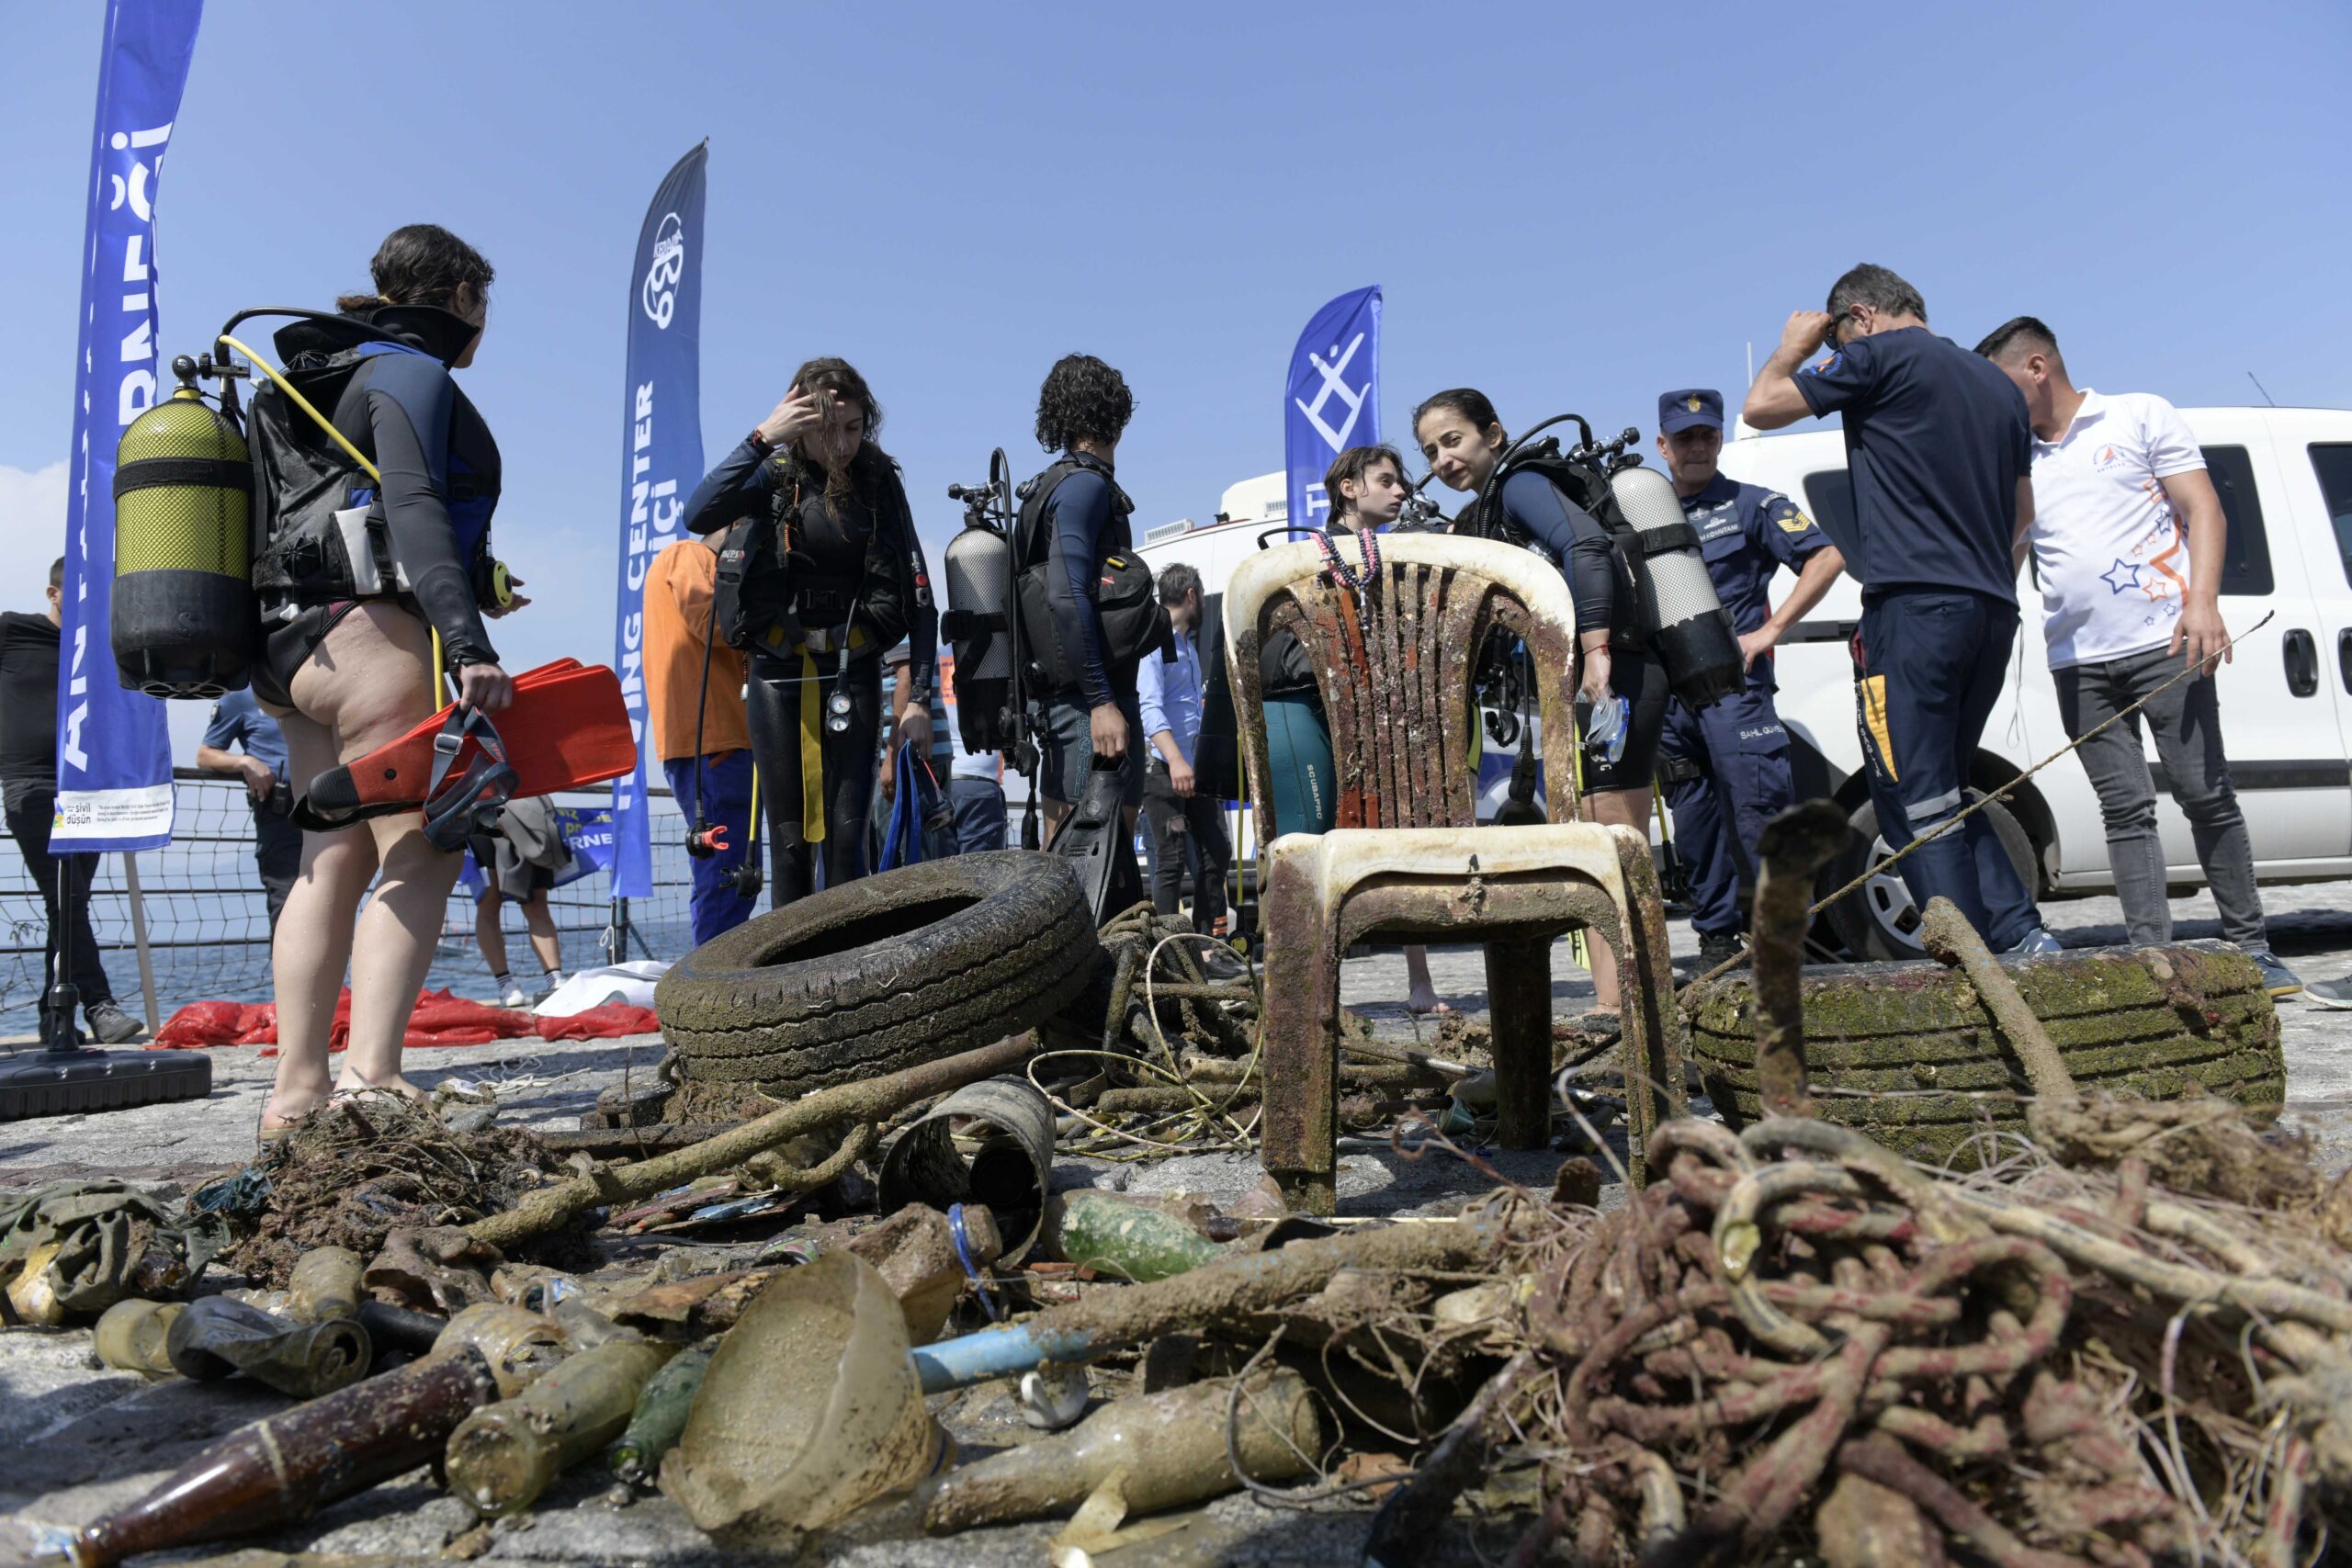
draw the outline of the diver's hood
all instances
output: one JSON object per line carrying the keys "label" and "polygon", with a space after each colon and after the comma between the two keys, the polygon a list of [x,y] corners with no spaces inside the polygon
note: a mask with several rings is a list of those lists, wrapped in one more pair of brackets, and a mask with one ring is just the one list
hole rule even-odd
{"label": "diver's hood", "polygon": [[386,304],[344,314],[300,319],[276,332],[273,340],[282,362],[303,355],[328,355],[371,343],[394,342],[419,350],[447,366],[458,358],[481,330],[450,311],[437,307]]}

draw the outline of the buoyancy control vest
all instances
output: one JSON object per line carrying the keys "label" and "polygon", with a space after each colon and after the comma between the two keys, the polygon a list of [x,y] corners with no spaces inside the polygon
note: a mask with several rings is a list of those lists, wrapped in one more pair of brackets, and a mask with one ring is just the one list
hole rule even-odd
{"label": "buoyancy control vest", "polygon": [[[291,607],[395,594],[409,588],[394,557],[383,498],[375,481],[314,417],[273,380],[256,387],[247,426],[261,525],[253,581],[266,618]],[[280,374],[312,409],[338,424],[356,423],[346,406],[357,381],[386,354],[420,354],[447,364],[476,330],[450,313],[422,307],[387,307],[362,316],[311,317],[279,331],[274,338],[284,362]],[[502,460],[486,424],[462,389],[451,384],[445,501],[456,546],[479,604],[498,604],[508,595],[491,548],[490,523],[502,490]]]}
{"label": "buoyancy control vest", "polygon": [[1131,664],[1161,647],[1170,634],[1170,622],[1159,600],[1153,572],[1134,549],[1130,520],[1135,504],[1117,485],[1106,465],[1084,454],[1066,454],[1016,490],[1022,503],[1013,538],[1013,566],[1025,655],[1046,692],[1080,688],[1084,680],[1082,650],[1064,647],[1053,609],[1057,599],[1069,590],[1054,579],[1049,504],[1060,484],[1082,468],[1102,476],[1110,489],[1110,516],[1096,544],[1098,558],[1089,580],[1102,636],[1101,656],[1109,668]]}
{"label": "buoyancy control vest", "polygon": [[[853,462],[852,496],[839,501],[822,497],[822,477],[785,451],[771,457],[771,502],[765,516],[754,514],[736,524],[721,544],[713,598],[718,632],[729,645],[748,650],[787,649],[810,632],[832,633],[856,621],[876,652],[904,637],[929,588],[921,571],[914,525],[895,462],[870,447]],[[867,525],[863,539],[854,537],[860,513]]]}

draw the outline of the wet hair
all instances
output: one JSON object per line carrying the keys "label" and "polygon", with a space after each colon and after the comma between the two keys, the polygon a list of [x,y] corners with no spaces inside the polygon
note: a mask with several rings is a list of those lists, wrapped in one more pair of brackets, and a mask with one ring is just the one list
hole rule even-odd
{"label": "wet hair", "polygon": [[1341,451],[1328,469],[1323,480],[1333,520],[1345,514],[1346,506],[1339,486],[1343,479],[1363,482],[1374,468],[1384,462],[1395,465],[1401,480],[1406,475],[1406,465],[1399,452],[1391,444],[1381,444],[1352,446]]}
{"label": "wet hair", "polygon": [[1160,572],[1158,581],[1159,601],[1164,605],[1172,606],[1182,604],[1189,594],[1199,592],[1203,586],[1201,575],[1193,566],[1181,562],[1170,564]]}
{"label": "wet hair", "polygon": [[62,590],[64,576],[65,559],[62,555],[51,565],[49,574],[49,588],[56,590]]}
{"label": "wet hair", "polygon": [[438,224],[413,224],[395,230],[383,241],[370,264],[375,293],[341,296],[335,304],[340,311],[363,310],[387,303],[450,309],[459,288],[470,286],[478,299],[484,298],[495,275],[493,266],[469,245]]}
{"label": "wet hair", "polygon": [[2063,370],[2064,359],[2051,328],[2037,318],[2021,314],[1996,328],[1976,345],[1974,352],[1996,362],[2039,351]]}
{"label": "wet hair", "polygon": [[[804,363],[793,373],[791,389],[811,395],[816,404],[820,429],[829,428],[839,402],[854,402],[865,413],[860,448],[842,471],[828,471],[826,495],[835,502],[871,479],[876,466],[889,463],[875,440],[885,416],[863,376],[845,360],[837,356],[818,356]],[[787,460],[798,463],[814,463],[800,437],[787,447]]]}
{"label": "wet hair", "polygon": [[1462,418],[1482,433],[1490,426],[1500,426],[1500,422],[1492,402],[1483,392],[1468,388],[1456,388],[1440,391],[1425,400],[1413,410],[1412,425],[1418,438],[1419,424],[1430,412],[1452,412]]}
{"label": "wet hair", "polygon": [[1115,443],[1132,418],[1136,407],[1133,395],[1120,372],[1098,357],[1076,354],[1065,355],[1050,368],[1040,389],[1034,433],[1042,448],[1051,454],[1069,450],[1080,437]]}
{"label": "wet hair", "polygon": [[1886,314],[1907,314],[1925,323],[1928,320],[1927,308],[1918,290],[1891,269],[1871,264],[1860,264],[1846,271],[1830,288],[1826,310],[1834,317],[1843,317],[1854,304],[1864,304]]}

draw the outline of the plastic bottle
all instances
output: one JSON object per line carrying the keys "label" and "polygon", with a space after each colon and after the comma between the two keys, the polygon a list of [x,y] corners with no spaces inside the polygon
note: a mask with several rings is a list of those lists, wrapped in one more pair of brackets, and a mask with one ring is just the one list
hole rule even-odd
{"label": "plastic bottle", "polygon": [[610,1468],[619,1479],[633,1485],[648,1484],[659,1469],[662,1460],[679,1441],[713,1354],[709,1350],[695,1348],[676,1355],[646,1382],[627,1427],[609,1455]]}
{"label": "plastic bottle", "polygon": [[517,1396],[473,1412],[449,1437],[445,1466],[451,1491],[484,1517],[503,1517],[527,1508],[563,1471],[603,1448],[627,1427],[646,1383],[674,1353],[675,1347],[638,1339],[615,1339],[572,1355]]}
{"label": "plastic bottle", "polygon": [[1219,1257],[1222,1249],[1182,1218],[1158,1204],[1107,1192],[1074,1191],[1057,1198],[1048,1205],[1047,1249],[1064,1261],[1093,1269],[1104,1277],[1148,1283],[1188,1271]]}
{"label": "plastic bottle", "polygon": [[410,1471],[438,1455],[450,1432],[477,1406],[496,1396],[496,1383],[479,1352],[459,1347],[247,1426],[203,1450],[146,1496],[75,1533],[62,1553],[79,1568],[100,1568],[137,1554],[248,1533],[307,1517],[328,1504]]}
{"label": "plastic bottle", "polygon": [[[1126,1470],[1122,1490],[1129,1512],[1138,1514],[1211,1499],[1240,1484],[1227,1454],[1227,1416],[1234,1396],[1233,1379],[1224,1379],[1109,1404],[1066,1434],[1038,1439],[951,1473],[941,1481],[925,1509],[924,1525],[934,1534],[1070,1512],[1118,1469]],[[1251,1376],[1233,1416],[1234,1446],[1251,1479],[1276,1482],[1304,1474],[1322,1448],[1321,1419],[1314,1398],[1298,1374],[1285,1369]]]}

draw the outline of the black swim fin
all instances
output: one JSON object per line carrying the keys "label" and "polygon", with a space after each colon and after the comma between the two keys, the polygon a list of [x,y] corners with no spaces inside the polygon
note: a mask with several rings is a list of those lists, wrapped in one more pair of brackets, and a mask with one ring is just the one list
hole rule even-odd
{"label": "black swim fin", "polygon": [[1078,873],[1086,901],[1098,927],[1143,899],[1144,888],[1131,835],[1125,827],[1123,762],[1104,766],[1098,761],[1076,806],[1056,833],[1046,851],[1069,858]]}

